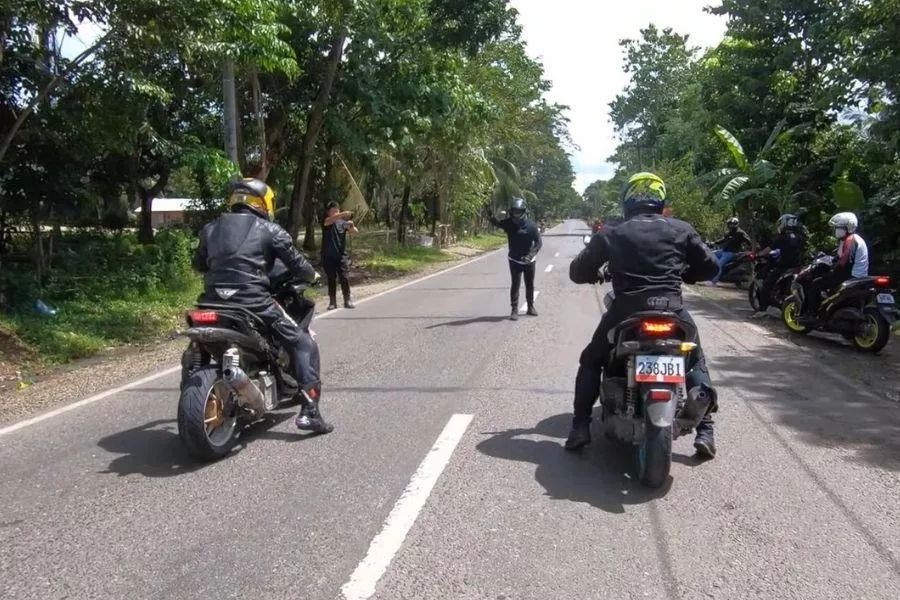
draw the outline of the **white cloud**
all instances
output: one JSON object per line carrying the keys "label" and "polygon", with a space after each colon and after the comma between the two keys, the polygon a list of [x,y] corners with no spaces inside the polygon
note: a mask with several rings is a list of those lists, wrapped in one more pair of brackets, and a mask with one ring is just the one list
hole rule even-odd
{"label": "white cloud", "polygon": [[652,22],[660,28],[671,27],[679,33],[690,35],[689,44],[703,47],[716,45],[725,32],[725,19],[703,13],[702,8],[715,0],[632,0],[628,1],[572,0],[511,0],[510,4],[520,12],[519,18],[530,56],[540,59],[544,66],[546,77],[554,83],[548,96],[552,101],[569,106],[570,130],[574,141],[582,149],[572,157],[577,176],[575,186],[580,193],[591,181],[612,176],[612,166],[605,161],[614,151],[616,144],[614,131],[609,119],[609,104],[629,81],[622,69],[622,51],[617,42],[623,38],[637,38],[640,29]]}

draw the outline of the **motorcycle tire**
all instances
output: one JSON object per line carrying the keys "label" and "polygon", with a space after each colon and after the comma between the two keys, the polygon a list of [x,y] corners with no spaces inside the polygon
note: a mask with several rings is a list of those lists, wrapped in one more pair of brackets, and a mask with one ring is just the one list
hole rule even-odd
{"label": "motorcycle tire", "polygon": [[754,311],[760,311],[759,293],[761,288],[755,279],[749,284],[748,290],[748,299],[750,304]]}
{"label": "motorcycle tire", "polygon": [[665,484],[670,474],[672,459],[672,447],[673,435],[672,426],[662,427],[655,426],[646,418],[645,423],[645,434],[643,443],[636,448],[637,477],[642,484],[652,489],[658,489]]}
{"label": "motorcycle tire", "polygon": [[882,350],[889,341],[891,333],[891,326],[877,308],[869,307],[863,310],[863,316],[870,325],[875,327],[874,334],[865,336],[854,336],[851,341],[855,348],[864,352],[875,354]]}
{"label": "motorcycle tire", "polygon": [[800,310],[796,299],[792,295],[782,304],[782,320],[790,331],[794,333],[806,334],[813,330],[811,327],[799,324],[796,320]]}
{"label": "motorcycle tire", "polygon": [[207,410],[209,402],[213,402],[217,399],[224,403],[223,412],[229,410],[229,404],[223,399],[215,397],[214,389],[220,378],[216,367],[208,367],[199,370],[189,377],[183,386],[178,405],[177,423],[179,436],[191,455],[201,460],[210,461],[221,459],[230,453],[236,444],[240,431],[236,412],[232,403],[231,414],[223,414],[221,425],[211,430],[207,430]]}

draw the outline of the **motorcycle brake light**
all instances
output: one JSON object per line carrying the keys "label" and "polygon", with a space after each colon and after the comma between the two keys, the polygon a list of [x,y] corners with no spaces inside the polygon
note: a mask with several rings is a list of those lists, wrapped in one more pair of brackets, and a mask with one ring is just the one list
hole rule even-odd
{"label": "motorcycle brake light", "polygon": [[653,402],[667,402],[671,399],[672,393],[670,390],[660,389],[651,389],[650,392],[650,400]]}
{"label": "motorcycle brake light", "polygon": [[890,282],[890,278],[887,276],[879,276],[875,278],[875,285],[881,287],[885,287],[889,286]]}
{"label": "motorcycle brake light", "polygon": [[214,324],[218,322],[219,318],[218,314],[215,311],[201,310],[190,311],[189,316],[192,323],[201,324]]}
{"label": "motorcycle brake light", "polygon": [[641,321],[641,331],[650,335],[659,335],[668,334],[674,331],[676,325],[672,322],[650,321]]}

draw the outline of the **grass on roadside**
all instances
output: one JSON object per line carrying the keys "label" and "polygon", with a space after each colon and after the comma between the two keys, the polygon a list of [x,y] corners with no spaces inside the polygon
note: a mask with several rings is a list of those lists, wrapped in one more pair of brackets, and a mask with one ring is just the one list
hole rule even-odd
{"label": "grass on roadside", "polygon": [[402,273],[409,273],[423,266],[452,260],[452,256],[438,249],[426,247],[396,247],[389,250],[379,250],[360,258],[356,265],[371,275],[377,276],[381,274]]}
{"label": "grass on roadside", "polygon": [[481,250],[491,250],[502,246],[507,243],[507,238],[504,233],[495,232],[479,234],[460,239],[458,243],[461,245]]}

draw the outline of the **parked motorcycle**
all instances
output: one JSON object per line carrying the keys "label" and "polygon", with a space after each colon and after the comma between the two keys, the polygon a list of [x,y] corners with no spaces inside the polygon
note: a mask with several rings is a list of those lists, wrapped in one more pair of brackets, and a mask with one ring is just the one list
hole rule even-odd
{"label": "parked motorcycle", "polygon": [[[755,311],[760,311],[760,296],[764,281],[775,267],[777,260],[782,252],[775,248],[766,257],[756,257],[753,267],[753,278],[748,289],[748,299],[751,306]],[[767,302],[768,306],[781,307],[784,301],[790,294],[790,287],[795,275],[801,271],[802,267],[785,270],[772,287]]]}
{"label": "parked motorcycle", "polygon": [[[668,478],[671,469],[673,440],[694,430],[715,401],[713,390],[705,385],[686,390],[686,365],[688,357],[696,348],[697,329],[667,310],[653,310],[635,313],[615,326],[610,333],[613,348],[607,366],[603,369],[600,400],[602,411],[601,421],[605,437],[633,446],[636,476],[643,484],[652,488],[660,488]],[[603,300],[608,311],[615,297],[611,290]],[[605,267],[601,272],[604,281],[610,279]]]}
{"label": "parked motorcycle", "polygon": [[[183,334],[191,340],[182,357],[182,382],[177,414],[179,436],[191,454],[203,460],[214,460],[224,457],[232,450],[245,426],[261,419],[272,410],[292,404],[300,387],[290,372],[290,360],[286,351],[274,340],[265,324],[252,312],[237,306],[199,303],[186,316],[189,327]],[[316,304],[303,295],[309,284],[292,282],[288,276],[280,281],[273,281],[273,295],[298,325],[312,336],[315,350],[312,357],[313,369],[319,371],[319,355],[315,332],[310,328],[314,315]]]}
{"label": "parked motorcycle", "polygon": [[808,291],[806,287],[809,282],[828,273],[833,267],[834,257],[821,253],[795,276],[791,284],[791,293],[782,306],[783,321],[790,331],[803,334],[818,330],[840,334],[859,350],[876,353],[883,349],[890,340],[892,324],[897,320],[898,315],[888,276],[875,276],[846,280],[831,297],[824,298],[814,315],[801,315],[801,309]]}

